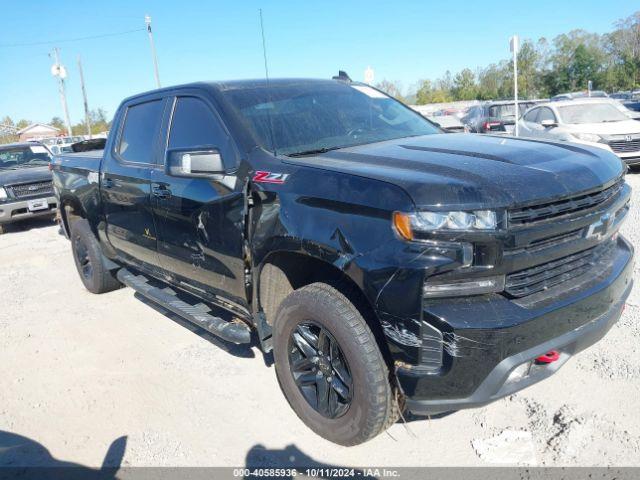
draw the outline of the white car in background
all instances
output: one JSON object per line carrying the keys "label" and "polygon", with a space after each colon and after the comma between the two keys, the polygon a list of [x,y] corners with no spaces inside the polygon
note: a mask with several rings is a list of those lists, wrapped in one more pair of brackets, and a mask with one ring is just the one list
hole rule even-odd
{"label": "white car in background", "polygon": [[630,118],[615,105],[613,100],[589,98],[564,101],[557,101],[535,106],[527,111],[519,120],[519,136],[560,141],[567,141],[586,144],[612,151],[629,165],[640,164],[640,122]]}

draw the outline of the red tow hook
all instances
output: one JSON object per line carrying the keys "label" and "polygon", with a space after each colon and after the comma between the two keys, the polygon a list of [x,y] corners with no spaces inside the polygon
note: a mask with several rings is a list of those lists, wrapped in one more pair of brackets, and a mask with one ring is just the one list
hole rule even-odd
{"label": "red tow hook", "polygon": [[535,359],[536,363],[541,364],[548,364],[552,363],[556,361],[560,358],[560,354],[557,350],[552,350],[540,356]]}

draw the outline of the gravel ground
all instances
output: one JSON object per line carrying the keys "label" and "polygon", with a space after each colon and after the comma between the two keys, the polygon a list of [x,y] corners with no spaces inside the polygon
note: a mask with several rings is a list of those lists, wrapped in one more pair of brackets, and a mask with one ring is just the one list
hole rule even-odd
{"label": "gravel ground", "polygon": [[[75,271],[69,244],[49,221],[38,221],[17,226],[0,238],[0,264],[2,268],[2,308],[0,312],[0,465],[53,465],[61,461],[97,467],[104,463],[128,466],[233,466],[278,465],[387,466],[528,464],[533,465],[594,465],[640,466],[640,326],[640,294],[635,289],[620,322],[600,343],[570,360],[554,377],[484,408],[398,424],[365,445],[348,448],[336,446],[312,434],[292,412],[281,393],[273,370],[257,348],[228,348],[139,300],[129,288],[98,296],[85,291]],[[623,231],[637,247],[640,243],[640,174],[629,174],[628,181],[634,188],[634,204]]]}

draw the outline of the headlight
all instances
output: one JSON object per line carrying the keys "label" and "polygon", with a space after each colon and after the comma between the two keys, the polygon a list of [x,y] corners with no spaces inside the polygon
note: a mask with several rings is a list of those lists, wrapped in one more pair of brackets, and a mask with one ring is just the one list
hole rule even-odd
{"label": "headlight", "polygon": [[503,274],[502,276],[496,276],[481,278],[473,280],[465,280],[444,282],[432,281],[428,280],[424,285],[423,290],[424,297],[446,297],[455,296],[478,295],[496,292],[500,292],[504,290],[505,282],[505,278]]}
{"label": "headlight", "polygon": [[459,231],[479,231],[496,230],[498,226],[498,217],[495,211],[487,210],[479,210],[469,212],[461,211],[439,212],[424,211],[409,214],[395,211],[393,219],[394,226],[397,232],[404,238],[408,240],[413,240],[415,236],[414,232],[429,232],[442,230]]}
{"label": "headlight", "polygon": [[585,141],[592,142],[596,143],[601,141],[602,139],[599,135],[590,133],[584,133],[576,132],[571,134],[571,135],[580,140]]}
{"label": "headlight", "polygon": [[0,187],[0,201],[5,200],[9,197],[8,196],[6,190],[2,187]]}

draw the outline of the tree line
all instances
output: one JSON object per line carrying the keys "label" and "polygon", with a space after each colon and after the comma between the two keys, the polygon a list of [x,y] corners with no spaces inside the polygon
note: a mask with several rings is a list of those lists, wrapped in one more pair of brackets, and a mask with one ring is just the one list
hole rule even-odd
{"label": "tree line", "polygon": [[[640,10],[632,15],[615,23],[612,31],[601,35],[578,29],[557,36],[552,41],[542,38],[535,41],[529,39],[522,42],[518,57],[518,84],[519,96],[523,98],[546,98],[561,93],[587,89],[588,81],[592,81],[594,89],[610,92],[631,90],[640,87]],[[406,98],[402,95],[400,83],[384,80],[375,86],[399,99],[418,104],[437,103],[461,100],[482,100],[508,98],[513,98],[513,67],[511,58],[474,70],[466,68],[454,74],[449,71],[436,80],[421,80],[413,89],[415,97]]]}

